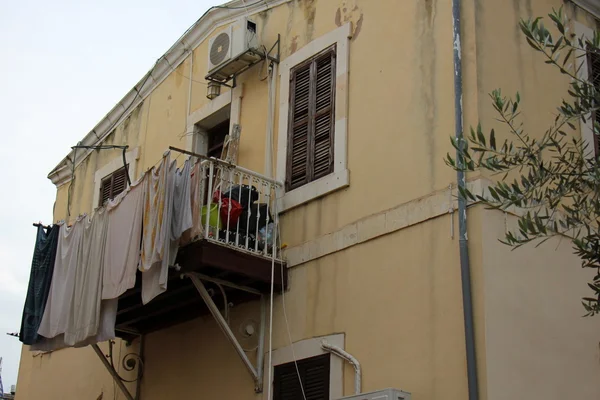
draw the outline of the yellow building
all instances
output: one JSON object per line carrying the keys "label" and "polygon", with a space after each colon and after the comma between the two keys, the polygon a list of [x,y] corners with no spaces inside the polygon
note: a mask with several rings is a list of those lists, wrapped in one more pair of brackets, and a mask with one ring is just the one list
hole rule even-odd
{"label": "yellow building", "polygon": [[[141,363],[121,363],[127,353],[143,354],[143,376],[136,382],[124,382],[129,393],[142,399],[268,399],[299,398],[296,373],[302,374],[306,399],[333,399],[391,388],[403,389],[416,400],[475,400],[474,387],[480,399],[600,399],[599,319],[583,319],[579,297],[585,296],[587,278],[567,241],[512,251],[497,241],[515,222],[515,216],[470,205],[467,214],[471,293],[462,286],[455,172],[444,164],[460,103],[466,125],[494,126],[494,114],[487,94],[497,87],[508,93],[521,91],[528,129],[542,131],[565,92],[569,83],[528,47],[518,29],[518,19],[545,15],[562,4],[574,31],[585,33],[597,25],[598,9],[591,0],[461,1],[459,35],[454,37],[452,1],[304,0],[233,1],[205,13],[78,145],[83,146],[129,146],[123,150],[76,148],[48,175],[57,188],[53,219],[72,221],[81,213],[89,213],[124,186],[124,161],[132,182],[158,163],[170,146],[206,156],[228,157],[231,164],[205,159],[207,187],[215,187],[217,168],[235,183],[256,184],[280,233],[281,254],[259,249],[258,242],[232,243],[231,237],[216,239],[205,226],[204,237],[180,251],[181,268],[197,265],[201,275],[179,279],[180,271],[173,270],[168,291],[143,307],[130,293],[120,299],[117,327],[120,337],[113,348],[116,372],[132,381]],[[91,347],[37,353],[23,346],[16,399],[122,399],[126,397]],[[462,99],[455,90],[455,48],[462,63]],[[272,340],[269,344],[269,309],[272,266],[274,277]],[[474,340],[470,341],[464,318],[472,303]],[[487,186],[486,176],[467,176],[474,188]],[[199,292],[211,298],[218,309],[213,317]],[[360,376],[344,354],[360,366]],[[221,330],[230,330],[234,347]],[[186,156],[174,151],[180,165]]]}

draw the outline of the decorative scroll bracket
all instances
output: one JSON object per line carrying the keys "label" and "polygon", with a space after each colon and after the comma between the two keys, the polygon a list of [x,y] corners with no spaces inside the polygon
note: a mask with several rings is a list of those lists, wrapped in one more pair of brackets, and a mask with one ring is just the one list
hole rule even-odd
{"label": "decorative scroll bracket", "polygon": [[[105,355],[97,344],[93,344],[92,347],[105,367],[111,375],[119,388],[127,400],[139,400],[141,392],[141,380],[143,375],[144,365],[143,361],[144,341],[143,336],[140,336],[140,354],[133,353],[129,353],[124,356],[121,362],[123,367],[127,371],[134,371],[137,367],[137,375],[134,379],[128,380],[120,376],[114,366],[112,346],[113,346],[113,342],[109,340],[109,354]],[[136,382],[136,392],[134,397],[125,385],[125,382]]]}
{"label": "decorative scroll bracket", "polygon": [[[234,348],[251,375],[255,382],[255,392],[260,394],[263,390],[264,360],[264,344],[266,325],[266,314],[267,308],[265,295],[252,288],[241,286],[222,280],[213,278],[197,273],[184,273],[181,277],[188,277],[194,285],[216,321],[218,325]],[[252,364],[239,342],[230,328],[228,323],[219,310],[218,306],[214,302],[211,297],[202,280],[208,281],[220,285],[225,286],[255,294],[260,296],[261,310],[261,318],[259,330],[259,337],[256,366]]]}

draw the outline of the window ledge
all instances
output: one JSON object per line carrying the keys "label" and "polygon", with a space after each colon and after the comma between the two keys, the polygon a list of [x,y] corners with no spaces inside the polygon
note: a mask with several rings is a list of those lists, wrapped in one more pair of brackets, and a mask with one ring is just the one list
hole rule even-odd
{"label": "window ledge", "polygon": [[278,209],[282,213],[338,190],[345,188],[349,186],[349,169],[344,169],[339,171],[335,171],[331,174],[290,191],[285,193],[283,197],[279,200]]}

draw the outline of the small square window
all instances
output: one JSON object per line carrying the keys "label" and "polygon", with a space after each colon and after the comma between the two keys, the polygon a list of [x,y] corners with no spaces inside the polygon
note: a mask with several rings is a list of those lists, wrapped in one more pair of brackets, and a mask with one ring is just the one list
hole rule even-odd
{"label": "small square window", "polygon": [[105,202],[112,199],[125,190],[127,186],[127,172],[128,164],[126,167],[122,167],[111,174],[105,177],[101,180],[99,200],[99,206],[105,205]]}

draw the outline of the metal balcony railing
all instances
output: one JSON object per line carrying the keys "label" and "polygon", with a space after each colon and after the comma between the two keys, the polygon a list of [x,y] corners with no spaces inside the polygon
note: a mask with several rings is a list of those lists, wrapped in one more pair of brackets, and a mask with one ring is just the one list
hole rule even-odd
{"label": "metal balcony railing", "polygon": [[253,171],[215,159],[204,159],[200,164],[199,200],[201,198],[201,234],[207,240],[241,251],[268,258],[274,258],[280,261],[280,241],[278,235],[278,220],[276,210],[277,195],[283,188],[282,184]]}

